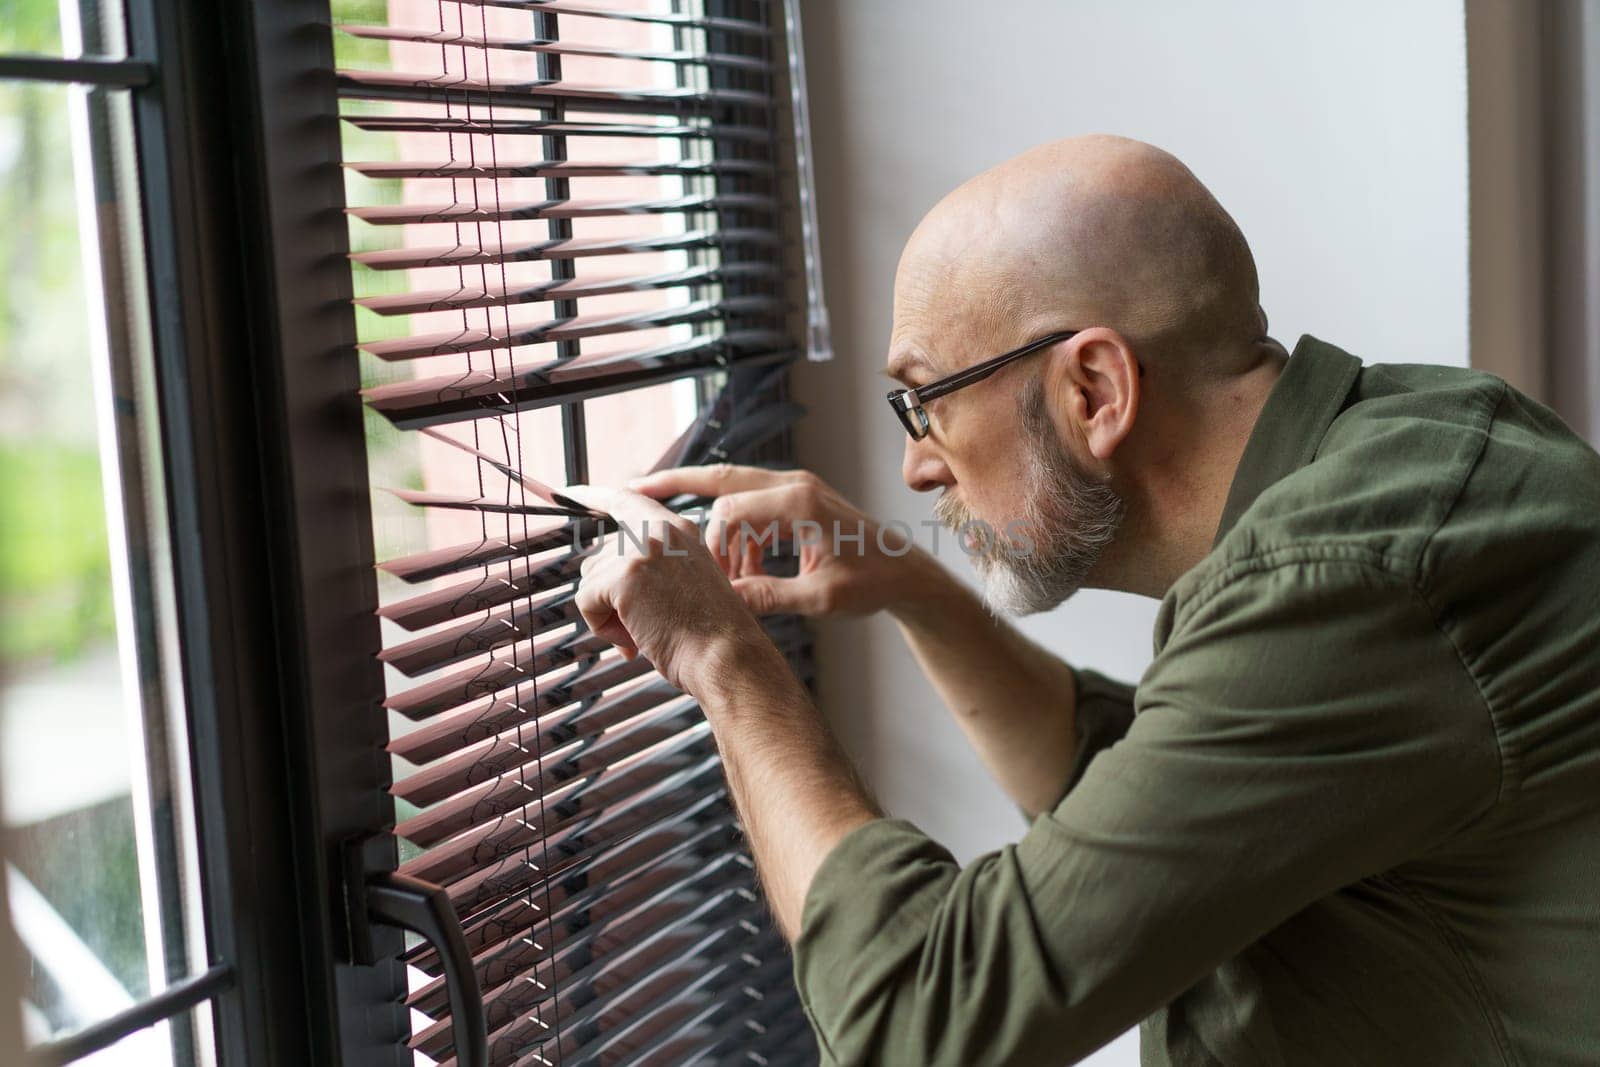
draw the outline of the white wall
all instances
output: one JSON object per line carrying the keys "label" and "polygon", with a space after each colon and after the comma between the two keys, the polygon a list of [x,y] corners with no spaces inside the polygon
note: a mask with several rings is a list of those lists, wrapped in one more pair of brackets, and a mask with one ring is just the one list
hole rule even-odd
{"label": "white wall", "polygon": [[[1007,0],[805,0],[804,15],[822,253],[837,359],[797,371],[797,392],[813,411],[800,436],[800,458],[874,514],[915,522],[931,516],[931,498],[914,495],[899,480],[903,434],[883,403],[882,365],[890,327],[892,278],[900,247],[922,214],[961,180],[1037,143],[1078,133],[1108,131],[1150,140],[1182,157],[1234,215],[1254,248],[1274,334],[1291,346],[1302,332],[1312,332],[1373,361],[1467,362],[1467,192],[1465,49],[1461,0]],[[917,822],[965,859],[1021,835],[1022,820],[989,781],[885,619],[826,623],[820,634],[823,704],[889,811]],[[1135,680],[1148,662],[1155,601],[1091,591],[1024,628],[1072,661]],[[1126,1062],[1126,1041],[1106,1062]]]}

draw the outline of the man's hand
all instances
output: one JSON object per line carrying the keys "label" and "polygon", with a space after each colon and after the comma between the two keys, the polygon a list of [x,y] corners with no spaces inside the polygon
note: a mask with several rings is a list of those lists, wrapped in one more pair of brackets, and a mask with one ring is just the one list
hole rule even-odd
{"label": "man's hand", "polygon": [[628,658],[641,654],[674,685],[700,698],[736,664],[749,670],[787,669],[780,654],[703,545],[697,525],[640,494],[588,486],[572,486],[564,491],[582,504],[611,515],[623,528],[598,543],[583,562],[575,604],[592,631],[616,645]]}
{"label": "man's hand", "polygon": [[[869,519],[811,473],[720,465],[664,470],[630,484],[656,498],[683,493],[716,497],[705,535],[715,558],[752,611],[763,613],[862,614],[886,609],[894,615],[917,659],[997,781],[1029,814],[1047,810],[1062,793],[1076,749],[1075,680],[1068,665],[990,614],[977,597],[929,556],[892,531]],[[738,538],[742,522],[759,534],[775,523],[785,537],[794,538],[799,522],[817,523],[822,535],[802,548],[797,578],[769,577],[761,569],[761,548],[751,537]],[[834,523],[844,535],[862,532],[862,542],[841,540],[839,553],[832,551]],[[728,551],[721,551],[724,526],[728,531]]]}
{"label": "man's hand", "polygon": [[878,815],[800,683],[701,541],[699,527],[649,498],[633,493],[577,485],[565,492],[583,504],[609,514],[623,527],[584,562],[576,603],[592,631],[612,641],[628,656],[643,655],[674,684],[697,697],[713,727],[737,811],[749,837],[763,884],[781,928],[791,939],[799,931],[806,892],[825,855],[846,833]]}
{"label": "man's hand", "polygon": [[[814,474],[800,470],[776,471],[753,467],[723,464],[669,469],[633,481],[630,487],[651,497],[664,498],[685,493],[716,498],[705,525],[705,545],[751,610],[758,614],[859,615],[894,607],[918,594],[918,567],[927,562],[905,534],[868,518]],[[762,552],[781,538],[799,548],[799,569],[796,578],[767,576],[762,565]]]}

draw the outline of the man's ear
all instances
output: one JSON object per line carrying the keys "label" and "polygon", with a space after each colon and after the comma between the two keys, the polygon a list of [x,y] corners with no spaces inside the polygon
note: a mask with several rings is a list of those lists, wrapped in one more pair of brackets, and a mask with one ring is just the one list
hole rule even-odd
{"label": "man's ear", "polygon": [[1069,436],[1102,463],[1109,460],[1133,428],[1141,402],[1142,368],[1125,338],[1115,331],[1102,326],[1080,331],[1053,353],[1045,373],[1045,388],[1053,410],[1065,415]]}

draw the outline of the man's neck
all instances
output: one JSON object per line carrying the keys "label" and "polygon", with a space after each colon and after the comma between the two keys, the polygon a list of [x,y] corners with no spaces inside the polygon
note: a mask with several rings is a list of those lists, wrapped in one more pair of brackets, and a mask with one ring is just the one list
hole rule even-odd
{"label": "man's neck", "polygon": [[1089,584],[1160,598],[1186,572],[1199,563],[1211,550],[1240,460],[1264,405],[1287,360],[1271,352],[1251,370],[1228,381],[1177,420],[1172,430],[1158,436],[1170,443],[1150,459],[1143,483],[1126,494],[1127,510],[1121,533],[1097,566]]}

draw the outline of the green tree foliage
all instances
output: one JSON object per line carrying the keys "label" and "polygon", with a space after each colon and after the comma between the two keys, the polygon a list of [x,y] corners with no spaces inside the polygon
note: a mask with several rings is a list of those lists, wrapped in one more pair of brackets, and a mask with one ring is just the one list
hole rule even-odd
{"label": "green tree foliage", "polygon": [[[83,266],[67,116],[67,89],[49,84],[0,84],[0,216],[11,221],[0,229],[0,272],[6,280],[0,303],[0,657],[13,666],[68,659],[114,633],[106,526],[97,440]],[[33,1],[0,0],[23,17],[7,31],[43,38]]]}
{"label": "green tree foliage", "polygon": [[0,0],[0,52],[60,53],[61,48],[58,4],[53,0]]}

